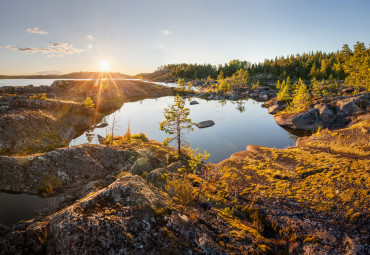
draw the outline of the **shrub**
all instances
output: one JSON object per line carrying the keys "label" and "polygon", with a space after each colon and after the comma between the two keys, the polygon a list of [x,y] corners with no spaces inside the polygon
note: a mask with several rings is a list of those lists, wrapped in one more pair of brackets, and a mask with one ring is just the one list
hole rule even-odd
{"label": "shrub", "polygon": [[35,94],[31,96],[29,96],[29,99],[34,99],[43,100],[47,100],[47,98],[46,93],[41,93],[37,95],[35,95]]}
{"label": "shrub", "polygon": [[258,88],[259,86],[260,88],[260,82],[261,81],[257,80],[258,81],[252,84],[252,89],[254,90]]}
{"label": "shrub", "polygon": [[53,176],[49,174],[47,174],[43,176],[40,183],[39,192],[44,193],[50,193],[57,189],[61,188],[62,186],[62,181],[60,178]]}
{"label": "shrub", "polygon": [[85,109],[94,108],[95,105],[93,101],[90,97],[87,97],[84,102],[84,107]]}
{"label": "shrub", "polygon": [[186,91],[186,83],[184,79],[180,78],[179,78],[177,82],[177,84],[176,88],[180,91]]}
{"label": "shrub", "polygon": [[101,141],[100,142],[101,144],[117,146],[128,143],[129,143],[133,142],[131,141],[132,139],[144,142],[148,142],[149,141],[146,135],[147,134],[142,133],[138,134],[131,134],[131,132],[129,138],[128,136],[128,130],[125,135],[126,136],[120,136],[122,135],[114,136],[113,139],[111,134],[109,134]]}
{"label": "shrub", "polygon": [[210,155],[211,154],[208,154],[206,150],[204,150],[204,154],[202,154],[198,152],[198,147],[197,149],[193,149],[190,147],[183,147],[184,153],[187,157],[188,165],[188,169],[190,173],[194,173],[194,174],[198,171],[196,170],[201,170],[201,169],[206,162]]}
{"label": "shrub", "polygon": [[226,80],[225,79],[221,79],[223,80],[220,80],[218,87],[218,90],[222,92],[227,92],[230,88]]}
{"label": "shrub", "polygon": [[135,134],[131,135],[132,140],[133,139],[142,140],[144,142],[148,142],[148,139],[145,133],[141,133],[139,134]]}
{"label": "shrub", "polygon": [[171,197],[177,202],[180,204],[187,205],[191,203],[193,199],[192,193],[193,189],[191,182],[184,177],[175,176],[170,180],[168,180],[165,189],[169,195]]}

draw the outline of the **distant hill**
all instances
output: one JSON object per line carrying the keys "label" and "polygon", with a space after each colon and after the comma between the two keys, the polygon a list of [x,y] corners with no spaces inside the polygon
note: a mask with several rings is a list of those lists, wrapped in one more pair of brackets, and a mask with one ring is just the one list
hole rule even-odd
{"label": "distant hill", "polygon": [[[101,72],[71,72],[73,73],[59,75],[57,74],[43,75],[37,74],[39,75],[0,75],[0,79],[95,79],[102,78],[102,74]],[[104,74],[110,74],[107,76],[116,79],[127,79],[136,78],[136,76],[133,76],[122,74],[118,72],[111,72],[109,73],[103,73]],[[106,77],[106,75],[103,76]]]}

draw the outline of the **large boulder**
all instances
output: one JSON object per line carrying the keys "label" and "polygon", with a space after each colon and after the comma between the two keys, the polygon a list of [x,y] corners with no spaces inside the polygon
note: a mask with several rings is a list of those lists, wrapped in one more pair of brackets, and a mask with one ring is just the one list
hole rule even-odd
{"label": "large boulder", "polygon": [[42,183],[51,180],[61,182],[62,187],[75,186],[82,186],[94,180],[103,179],[107,176],[121,171],[130,169],[135,160],[139,156],[138,152],[119,149],[115,149],[99,145],[84,145],[75,147],[59,149],[46,153],[33,156],[17,157],[0,157],[0,190],[11,192],[26,192],[35,194],[42,190]]}
{"label": "large boulder", "polygon": [[274,118],[277,123],[281,126],[289,128],[305,130],[312,130],[317,128],[318,126],[318,109],[314,108],[307,112],[301,113],[286,114],[280,115],[275,115]]}
{"label": "large boulder", "polygon": [[163,241],[160,233],[154,231],[158,224],[156,210],[166,208],[166,199],[156,192],[148,187],[142,178],[135,176],[126,176],[117,181],[101,191],[96,193],[57,213],[50,218],[48,240],[46,250],[46,254],[144,254],[147,252],[158,252],[169,244]]}

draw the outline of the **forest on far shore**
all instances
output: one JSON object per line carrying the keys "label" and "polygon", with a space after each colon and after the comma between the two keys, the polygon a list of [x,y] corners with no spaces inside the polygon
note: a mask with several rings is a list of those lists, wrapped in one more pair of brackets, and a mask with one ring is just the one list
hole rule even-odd
{"label": "forest on far shore", "polygon": [[231,77],[241,69],[247,71],[251,81],[257,79],[264,79],[285,80],[288,76],[293,80],[297,80],[300,78],[306,80],[329,80],[334,81],[338,80],[343,81],[347,84],[362,88],[366,90],[370,90],[370,47],[367,48],[363,42],[357,42],[352,49],[345,43],[342,48],[336,52],[326,53],[320,51],[286,56],[276,57],[270,60],[266,59],[263,63],[253,64],[247,61],[233,60],[223,65],[216,66],[209,64],[170,64],[159,67],[154,73],[162,74],[179,78],[190,79],[216,79],[221,74],[225,77]]}

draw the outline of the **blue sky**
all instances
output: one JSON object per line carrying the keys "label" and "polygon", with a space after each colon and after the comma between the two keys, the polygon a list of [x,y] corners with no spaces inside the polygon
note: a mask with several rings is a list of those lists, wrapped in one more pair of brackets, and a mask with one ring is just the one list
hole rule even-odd
{"label": "blue sky", "polygon": [[253,63],[277,56],[318,50],[327,51],[336,51],[346,43],[352,47],[356,41],[362,41],[368,46],[370,42],[370,1],[316,0],[186,0],[65,0],[61,1],[47,0],[0,0],[0,74],[34,74],[39,72],[58,71],[65,73],[76,71],[99,71],[99,63],[103,60],[110,62],[111,70],[129,74],[154,71],[158,66],[171,63],[202,63],[221,64],[233,59],[247,60]]}

